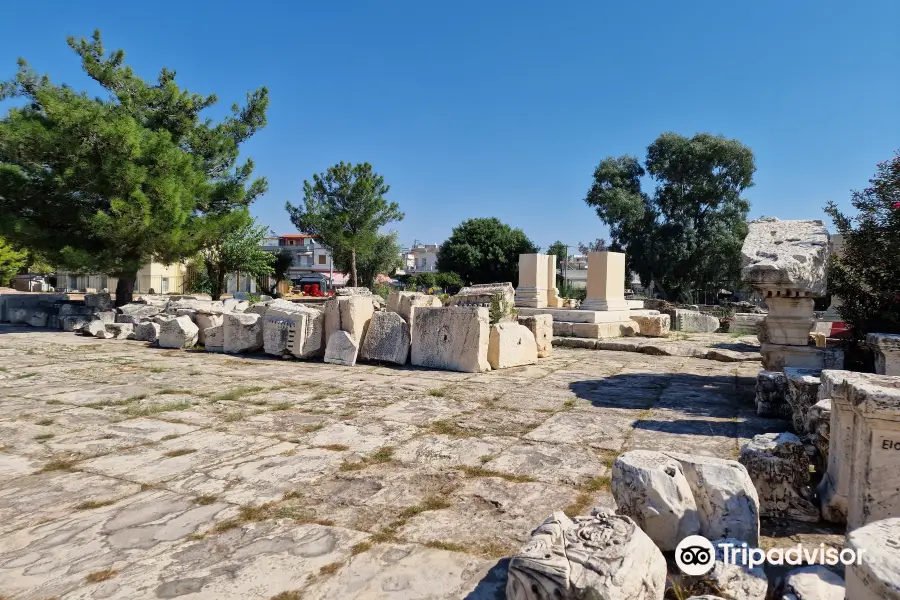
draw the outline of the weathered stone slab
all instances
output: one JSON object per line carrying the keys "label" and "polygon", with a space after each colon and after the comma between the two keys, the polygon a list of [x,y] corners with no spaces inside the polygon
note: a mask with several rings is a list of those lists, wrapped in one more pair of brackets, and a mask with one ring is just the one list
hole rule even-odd
{"label": "weathered stone slab", "polygon": [[263,321],[263,346],[266,353],[278,356],[284,356],[292,353],[292,348],[296,349],[295,357],[306,358],[322,354],[324,345],[323,334],[324,315],[322,311],[302,304],[276,300],[269,306]]}
{"label": "weathered stone slab", "polygon": [[552,353],[553,327],[553,322],[552,315],[544,314],[545,315],[522,316],[517,318],[517,323],[529,329],[534,336],[537,348],[537,354],[538,358],[545,358],[550,357]]}
{"label": "weathered stone slab", "polygon": [[69,315],[60,317],[61,330],[66,331],[79,331],[90,321],[94,319],[91,316],[81,315]]}
{"label": "weathered stone slab", "polygon": [[257,352],[263,348],[263,318],[257,313],[247,312],[245,313],[225,313],[224,318],[224,340],[223,349],[225,353]]}
{"label": "weathered stone slab", "polygon": [[488,361],[492,369],[499,369],[534,364],[537,360],[537,347],[532,333],[527,327],[514,323],[497,323],[491,327],[488,348]]}
{"label": "weathered stone slab", "polygon": [[197,312],[194,317],[194,321],[198,328],[198,343],[205,346],[206,344],[206,338],[205,331],[209,328],[218,326],[224,324],[224,316],[220,313],[205,313]]}
{"label": "weathered stone slab", "polygon": [[442,307],[440,297],[419,292],[411,292],[401,291],[399,292],[392,292],[389,296],[387,303],[387,310],[393,312],[400,314],[411,327],[414,316],[414,310],[419,307]]}
{"label": "weathered stone slab", "polygon": [[792,410],[785,398],[787,391],[787,383],[784,373],[780,371],[762,371],[757,375],[755,393],[755,402],[758,416],[772,418],[790,418]]}
{"label": "weathered stone slab", "polygon": [[759,330],[763,325],[766,315],[755,313],[737,313],[732,316],[729,326],[729,333],[742,333],[755,335],[759,333]]}
{"label": "weathered stone slab", "polygon": [[400,314],[394,312],[380,311],[373,314],[359,357],[365,360],[387,362],[403,365],[408,361],[410,346],[410,327]]}
{"label": "weathered stone slab", "polygon": [[467,372],[478,372],[490,370],[488,361],[489,323],[488,309],[479,307],[455,306],[439,308],[417,308],[411,332],[411,364],[419,366]]}
{"label": "weathered stone slab", "polygon": [[697,311],[682,309],[668,309],[661,312],[670,316],[671,328],[676,331],[687,332],[714,332],[718,330],[720,326],[719,320],[716,317]]}
{"label": "weathered stone slab", "polygon": [[349,333],[354,342],[358,347],[364,340],[365,333],[376,307],[375,302],[371,296],[363,295],[353,295],[349,296],[336,296],[325,303],[324,310],[325,345],[335,331],[344,331]]}
{"label": "weathered stone slab", "polygon": [[96,337],[99,332],[105,332],[105,325],[102,320],[98,318],[90,321],[82,326],[81,330],[80,330],[83,335],[86,335]]}
{"label": "weathered stone slab", "polygon": [[846,567],[846,598],[854,600],[900,600],[900,518],[890,518],[870,523],[863,527],[850,531],[845,547],[856,552],[860,560]]}
{"label": "weathered stone slab", "polygon": [[616,501],[618,513],[630,517],[645,531],[659,548],[665,551],[674,550],[680,541],[686,537],[700,533],[700,520],[697,505],[680,463],[674,459],[657,452],[638,450],[632,450],[619,455],[614,462],[612,476],[612,491]]}
{"label": "weathered stone slab", "polygon": [[807,295],[818,297],[824,295],[826,290],[826,264],[828,252],[828,232],[821,220],[791,220],[783,221],[776,218],[764,218],[749,222],[749,230],[742,247],[741,256],[743,280],[758,288],[778,288],[803,292]]}
{"label": "weathered stone slab", "polygon": [[506,596],[507,600],[578,600],[584,598],[627,598],[635,600],[658,600],[664,593],[666,577],[665,558],[649,537],[629,517],[600,512],[588,517],[576,517],[573,521],[561,512],[555,512],[533,531],[531,540],[510,560]]}
{"label": "weathered stone slab", "polygon": [[515,305],[515,291],[511,283],[506,282],[500,283],[478,284],[464,287],[455,295],[450,298],[448,302],[448,306],[458,306],[481,307],[490,308],[495,295],[499,295],[503,304],[511,308]]}
{"label": "weathered stone slab", "polygon": [[138,341],[151,342],[156,342],[160,333],[161,327],[158,323],[148,322],[141,323],[134,327],[134,330],[131,339]]}
{"label": "weathered stone slab", "polygon": [[752,546],[757,546],[759,542],[759,500],[757,492],[745,467],[736,461],[710,457],[670,452],[664,452],[666,456],[675,460],[680,464],[696,504],[700,523],[699,533],[708,539],[735,538]]}
{"label": "weathered stone slab", "polygon": [[835,347],[800,346],[775,344],[766,342],[761,345],[760,353],[762,357],[763,367],[768,370],[773,371],[782,370],[786,367],[793,367],[807,369],[842,369],[844,362],[844,353],[842,349]]}
{"label": "weathered stone slab", "polygon": [[866,337],[866,343],[873,350],[875,357],[875,372],[879,374],[893,376],[900,376],[900,335],[895,334],[873,333],[869,333]]}
{"label": "weathered stone slab", "polygon": [[164,307],[152,304],[134,303],[129,303],[118,308],[122,315],[143,318],[149,318],[164,312]]}
{"label": "weathered stone slab", "polygon": [[325,352],[324,359],[326,363],[348,366],[353,366],[356,364],[359,348],[356,342],[350,333],[342,330],[338,330],[329,337]]}
{"label": "weathered stone slab", "polygon": [[199,329],[188,316],[180,316],[173,319],[168,320],[160,324],[160,328],[157,340],[158,345],[163,348],[190,348],[197,344]]}
{"label": "weathered stone slab", "polygon": [[86,307],[98,311],[108,311],[114,309],[114,303],[109,293],[89,293],[84,295],[84,302]]}
{"label": "weathered stone slab", "polygon": [[810,502],[813,496],[809,486],[809,459],[803,444],[797,436],[791,433],[771,433],[756,435],[752,441],[742,447],[739,460],[746,468],[756,488],[760,502],[760,515],[764,517],[795,519],[799,521],[814,522],[819,521],[819,509]]}
{"label": "weathered stone slab", "polygon": [[809,409],[818,401],[818,393],[820,385],[820,370],[785,367],[784,372],[786,384],[785,400],[791,407],[794,430],[798,435],[802,437],[809,433],[806,427]]}
{"label": "weathered stone slab", "polygon": [[109,324],[105,325],[105,331],[109,334],[112,339],[127,339],[133,333],[134,325],[127,323],[117,323],[113,324]]}
{"label": "weathered stone slab", "polygon": [[225,329],[224,324],[208,328],[204,332],[204,336],[205,342],[204,347],[207,352],[224,352]]}
{"label": "weathered stone slab", "polygon": [[667,337],[670,332],[670,317],[668,314],[646,315],[636,315],[632,313],[630,316],[631,320],[637,323],[639,328],[639,335],[647,337]]}
{"label": "weathered stone slab", "polygon": [[845,600],[845,589],[844,580],[834,572],[821,565],[811,565],[792,570],[785,577],[781,592],[780,600]]}

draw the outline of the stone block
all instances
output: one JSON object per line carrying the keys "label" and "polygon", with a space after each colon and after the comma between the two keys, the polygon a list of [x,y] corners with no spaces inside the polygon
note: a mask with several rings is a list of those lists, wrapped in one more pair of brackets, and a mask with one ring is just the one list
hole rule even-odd
{"label": "stone block", "polygon": [[248,312],[246,313],[225,313],[223,322],[224,332],[223,352],[230,353],[255,352],[263,349],[263,318],[257,313]]}
{"label": "stone block", "polygon": [[616,252],[604,251],[589,253],[587,259],[588,264],[586,290],[586,296],[580,307],[585,310],[612,311],[630,310],[624,297],[625,281],[625,254]]}
{"label": "stone block", "polygon": [[150,342],[153,343],[157,341],[161,327],[158,323],[148,322],[150,321],[135,325],[131,339],[138,341]]}
{"label": "stone block", "polygon": [[815,297],[824,296],[826,289],[826,266],[829,238],[827,230],[821,220],[780,220],[776,218],[766,218],[751,221],[741,251],[742,279],[753,286],[762,289],[777,289],[788,290]]}
{"label": "stone block", "polygon": [[31,311],[26,320],[27,324],[32,327],[37,327],[41,328],[48,327],[51,316],[50,312],[46,310],[40,310],[36,309]]}
{"label": "stone block", "polygon": [[128,323],[126,324],[136,325],[142,322],[147,319],[139,317],[129,315],[121,314],[117,314],[115,323]]}
{"label": "stone block", "polygon": [[224,316],[220,313],[204,313],[196,312],[193,319],[198,328],[198,343],[205,346],[206,342],[206,336],[205,331],[209,328],[218,326],[224,324]]}
{"label": "stone block", "polygon": [[737,313],[732,316],[729,326],[729,333],[738,333],[752,335],[758,335],[760,327],[762,327],[766,316],[765,314],[751,313]]}
{"label": "stone block", "polygon": [[553,321],[552,325],[553,329],[553,337],[573,337],[573,323],[569,322]]}
{"label": "stone block", "polygon": [[552,352],[552,342],[554,334],[553,320],[551,315],[547,314],[543,315],[523,316],[517,318],[517,323],[529,329],[534,337],[537,348],[537,354],[538,358],[546,358],[551,356]]}
{"label": "stone block", "polygon": [[810,297],[773,297],[767,297],[766,301],[769,311],[763,322],[763,326],[766,330],[766,341],[775,344],[802,346],[807,345],[810,333],[813,331],[816,321],[814,314],[814,299]]}
{"label": "stone block", "polygon": [[537,361],[537,348],[534,336],[527,327],[514,323],[497,323],[491,327],[488,348],[488,362],[493,370],[533,364]]}
{"label": "stone block", "polygon": [[900,518],[890,518],[874,522],[849,533],[844,547],[856,553],[859,559],[852,564],[846,566],[845,576],[846,598],[853,600],[900,600]]}
{"label": "stone block", "polygon": [[105,324],[112,324],[116,322],[117,313],[114,309],[110,311],[101,311],[97,313],[98,318]]}
{"label": "stone block", "polygon": [[287,349],[290,354],[297,358],[310,358],[322,356],[325,350],[324,335],[324,313],[316,309],[310,309],[302,319],[296,320],[294,324],[288,326],[288,336]]}
{"label": "stone block", "polygon": [[204,332],[204,337],[205,341],[204,348],[207,352],[224,352],[224,342],[225,336],[224,331],[225,329],[224,324],[207,328]]}
{"label": "stone block", "polygon": [[618,514],[629,516],[652,540],[663,551],[674,550],[680,541],[686,537],[700,533],[700,520],[697,506],[690,487],[679,462],[659,452],[640,450],[632,450],[619,455],[614,462],[611,481],[612,492],[616,502]]}
{"label": "stone block", "polygon": [[717,331],[720,326],[720,322],[716,317],[696,311],[681,309],[664,309],[663,314],[669,314],[671,327],[674,331],[688,332],[709,333]]}
{"label": "stone block", "polygon": [[531,254],[520,254],[518,266],[519,284],[515,291],[514,301],[517,306],[536,308],[544,308],[548,306],[548,277],[547,270],[548,266],[547,255],[535,253]]}
{"label": "stone block", "polygon": [[96,337],[98,333],[103,332],[105,333],[105,325],[102,320],[98,318],[90,321],[83,326],[81,330],[82,334]]}
{"label": "stone block", "polygon": [[839,575],[821,565],[811,565],[792,570],[785,576],[783,585],[778,596],[782,600],[844,600],[846,591],[844,581]]}
{"label": "stone block", "polygon": [[164,307],[158,305],[138,303],[129,303],[118,308],[122,315],[123,315],[147,319],[159,314],[162,312]]}
{"label": "stone block", "polygon": [[58,309],[58,313],[60,317],[69,316],[89,316],[94,314],[99,311],[88,307],[81,303],[71,302],[67,302],[60,305]]}
{"label": "stone block", "polygon": [[818,393],[820,385],[820,370],[803,369],[788,367],[783,370],[786,384],[785,398],[791,409],[791,417],[795,432],[800,436],[805,436],[809,433],[806,429],[809,409],[818,401]]}
{"label": "stone block", "polygon": [[89,321],[93,320],[91,316],[81,315],[68,315],[60,317],[61,330],[66,331],[80,331]]}
{"label": "stone block", "polygon": [[741,548],[742,540],[728,538],[711,540],[715,550],[715,562],[711,571],[703,576],[724,598],[746,600],[765,600],[768,588],[768,579],[763,565],[755,565],[751,568],[749,563],[738,558],[738,562],[725,561],[726,548],[732,547]]}
{"label": "stone block", "polygon": [[196,324],[187,316],[184,315],[169,319],[161,324],[157,340],[159,346],[163,348],[191,348],[197,344],[199,330]]}
{"label": "stone block", "polygon": [[765,342],[761,346],[760,352],[764,369],[773,371],[782,370],[786,367],[793,367],[818,370],[825,369],[842,369],[844,361],[844,351],[838,348],[807,346],[780,345]]}
{"label": "stone block", "polygon": [[810,502],[813,497],[810,487],[809,459],[803,444],[797,436],[791,433],[771,433],[757,435],[741,448],[739,461],[747,470],[757,491],[760,503],[760,517],[785,518],[808,522],[817,522],[820,516],[818,508]]}
{"label": "stone block", "polygon": [[438,308],[417,308],[411,331],[411,364],[418,366],[467,372],[482,372],[490,369],[487,357],[490,327],[488,309],[481,307],[458,306]]}
{"label": "stone block", "polygon": [[109,293],[89,293],[84,295],[84,302],[86,307],[98,311],[109,311],[114,309],[114,303]]}
{"label": "stone block", "polygon": [[360,358],[371,361],[388,362],[403,365],[408,361],[411,340],[410,335],[410,326],[398,312],[379,311],[373,314],[360,354]]}
{"label": "stone block", "polygon": [[365,333],[376,307],[372,297],[364,295],[353,295],[349,296],[335,296],[326,302],[324,308],[325,345],[335,331],[345,331],[350,334],[357,346],[361,345],[364,339]]}
{"label": "stone block", "polygon": [[530,539],[509,562],[505,600],[578,600],[590,598],[605,599],[660,600],[664,595],[667,569],[664,556],[644,531],[629,517],[596,511],[589,517],[576,517],[572,520],[562,512],[555,512],[533,531]]}
{"label": "stone block", "polygon": [[356,363],[359,347],[356,341],[350,333],[342,330],[337,330],[329,338],[326,347],[324,358],[324,362],[334,364],[349,366],[354,366]]}
{"label": "stone block", "polygon": [[133,332],[134,328],[134,325],[130,323],[114,323],[114,324],[105,324],[105,331],[109,334],[106,338],[117,339],[128,339]]}
{"label": "stone block", "polygon": [[627,319],[627,321],[600,323],[572,323],[572,335],[575,337],[594,339],[612,338],[626,336],[634,336],[639,330],[639,325],[633,321]]}
{"label": "stone block", "polygon": [[414,314],[416,309],[422,307],[441,307],[442,303],[439,297],[431,295],[415,292],[404,292],[398,299],[398,306],[396,312],[401,315],[411,327],[414,319]]}
{"label": "stone block", "polygon": [[631,314],[631,320],[638,324],[639,334],[646,337],[667,337],[670,332],[670,316],[666,314],[648,315],[639,315]]}
{"label": "stone block", "polygon": [[700,523],[699,533],[708,539],[735,538],[754,547],[759,544],[759,500],[757,492],[746,468],[737,461],[718,458],[669,452],[664,452],[666,456],[677,461],[681,466],[697,507]]}
{"label": "stone block", "polygon": [[250,307],[248,302],[233,298],[223,299],[223,310],[226,312],[244,312]]}
{"label": "stone block", "polygon": [[324,315],[321,310],[301,304],[283,301],[277,301],[268,307],[263,323],[264,352],[277,356],[293,355],[299,358],[308,358],[321,355],[324,351]]}
{"label": "stone block", "polygon": [[895,334],[873,333],[869,333],[866,337],[866,343],[873,351],[875,359],[875,370],[876,374],[895,376],[900,376],[900,335]]}

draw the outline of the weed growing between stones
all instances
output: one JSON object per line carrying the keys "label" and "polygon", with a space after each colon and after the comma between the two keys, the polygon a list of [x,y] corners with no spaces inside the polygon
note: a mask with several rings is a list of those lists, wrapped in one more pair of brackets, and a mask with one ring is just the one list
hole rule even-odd
{"label": "weed growing between stones", "polygon": [[164,412],[184,410],[193,406],[190,402],[184,401],[179,402],[175,402],[148,406],[140,407],[129,406],[125,411],[125,415],[132,418],[137,417],[143,417]]}
{"label": "weed growing between stones", "polygon": [[288,590],[290,591],[285,591],[270,597],[270,600],[302,600],[302,592],[299,590]]}
{"label": "weed growing between stones", "polygon": [[464,466],[459,466],[455,468],[469,477],[497,477],[509,481],[519,483],[535,482],[536,481],[533,477],[526,475],[519,475],[504,473],[487,469],[482,467]]}
{"label": "weed growing between stones", "polygon": [[73,458],[57,458],[51,460],[41,468],[39,472],[68,471],[73,470],[74,465],[77,463],[77,459]]}
{"label": "weed growing between stones", "polygon": [[197,452],[196,449],[183,448],[181,449],[176,449],[165,453],[164,456],[171,458],[173,457],[177,457]]}
{"label": "weed growing between stones", "polygon": [[211,401],[236,401],[243,397],[265,391],[265,388],[257,386],[253,386],[251,387],[240,387],[211,397]]}
{"label": "weed growing between stones", "polygon": [[105,570],[96,571],[89,574],[85,578],[86,583],[96,583],[108,580],[118,574],[118,571],[113,569],[103,569]]}
{"label": "weed growing between stones", "polygon": [[111,499],[107,500],[95,501],[89,501],[83,502],[75,506],[75,510],[89,510],[102,507],[107,506],[114,504],[117,500]]}
{"label": "weed growing between stones", "polygon": [[45,433],[43,434],[35,435],[33,439],[39,442],[48,440],[54,437],[54,433]]}
{"label": "weed growing between stones", "polygon": [[342,451],[346,451],[350,449],[349,446],[341,444],[327,444],[329,445],[314,446],[314,447],[338,452]]}
{"label": "weed growing between stones", "polygon": [[209,505],[214,503],[217,501],[217,497],[213,495],[202,495],[196,498],[196,503],[200,505]]}
{"label": "weed growing between stones", "polygon": [[373,464],[378,464],[389,463],[393,458],[394,448],[391,446],[383,446],[367,457],[355,462],[344,461],[340,467],[340,471],[350,471],[361,470]]}

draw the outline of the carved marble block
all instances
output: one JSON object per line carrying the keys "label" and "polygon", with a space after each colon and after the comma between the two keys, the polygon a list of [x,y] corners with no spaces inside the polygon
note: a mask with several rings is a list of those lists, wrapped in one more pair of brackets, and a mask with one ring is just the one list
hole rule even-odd
{"label": "carved marble block", "polygon": [[589,517],[576,517],[570,520],[563,512],[555,512],[533,531],[531,539],[510,561],[506,591],[506,600],[578,600],[599,599],[658,600],[663,597],[666,578],[666,562],[661,552],[652,541],[629,517],[596,511]]}
{"label": "carved marble block", "polygon": [[818,392],[820,385],[820,375],[821,371],[812,369],[804,369],[789,367],[784,369],[786,384],[786,390],[785,399],[790,406],[792,420],[795,432],[802,437],[808,434],[807,427],[809,409],[818,401]]}
{"label": "carved marble block", "polygon": [[780,371],[770,371],[764,370],[757,374],[755,393],[755,403],[758,416],[770,418],[789,418],[792,411],[785,398],[787,385],[784,373]]}
{"label": "carved marble block", "polygon": [[866,342],[873,351],[875,356],[875,370],[877,374],[896,376],[900,376],[900,335],[893,334],[871,333],[866,336]]}
{"label": "carved marble block", "polygon": [[739,462],[745,466],[757,490],[760,503],[760,517],[786,518],[815,523],[820,517],[818,508],[810,502],[813,496],[810,486],[809,459],[803,444],[797,436],[791,433],[771,433],[757,435],[741,449]]}
{"label": "carved marble block", "polygon": [[900,600],[900,518],[891,518],[873,522],[849,533],[845,547],[862,554],[858,562],[847,566],[845,576],[846,598],[853,600]]}
{"label": "carved marble block", "polygon": [[[548,308],[548,255],[542,254],[519,254],[519,284],[515,291],[515,304],[518,306],[536,308]],[[554,264],[554,280],[555,278],[555,262]],[[555,289],[555,280],[553,286]]]}

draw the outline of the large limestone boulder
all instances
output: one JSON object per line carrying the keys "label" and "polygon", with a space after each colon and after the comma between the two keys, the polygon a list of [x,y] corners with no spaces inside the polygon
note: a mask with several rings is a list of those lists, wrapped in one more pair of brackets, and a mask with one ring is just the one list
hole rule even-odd
{"label": "large limestone boulder", "polygon": [[136,317],[141,320],[150,318],[164,312],[164,306],[140,303],[131,303],[119,307],[120,314],[131,317]]}
{"label": "large limestone boulder", "polygon": [[815,297],[824,295],[826,290],[826,267],[828,252],[828,232],[821,220],[793,220],[783,221],[776,218],[766,218],[749,222],[749,232],[745,239],[741,251],[742,279],[753,286],[763,289],[790,289]]}
{"label": "large limestone boulder", "polygon": [[664,551],[674,550],[683,538],[700,533],[701,526],[697,505],[680,463],[662,453],[642,450],[632,450],[619,455],[614,462],[611,482],[612,492],[617,505],[617,513],[631,517],[646,532],[657,546]]}
{"label": "large limestone boulder", "polygon": [[363,360],[387,362],[403,365],[408,361],[410,346],[410,327],[400,314],[394,312],[380,311],[373,314],[360,354]]}
{"label": "large limestone boulder", "polygon": [[669,314],[646,315],[639,315],[631,314],[630,319],[638,324],[639,334],[645,337],[666,337],[670,334],[671,324],[671,318]]}
{"label": "large limestone boulder", "polygon": [[87,322],[80,330],[83,335],[86,335],[96,337],[99,332],[105,332],[105,323],[98,318]]}
{"label": "large limestone boulder", "polygon": [[279,356],[293,355],[299,358],[308,358],[321,355],[324,350],[324,315],[321,310],[301,304],[278,300],[269,306],[264,318],[263,327],[264,350],[268,354]]}
{"label": "large limestone boulder", "polygon": [[585,600],[589,599],[628,600],[660,600],[663,596],[666,578],[666,562],[662,554],[647,535],[629,517],[596,511],[592,516],[569,519],[563,512],[555,512],[533,531],[530,541],[509,561],[506,600]]}
{"label": "large limestone boulder", "polygon": [[114,303],[109,293],[89,293],[84,295],[84,302],[86,307],[98,311],[108,311],[114,309]]}
{"label": "large limestone boulder", "polygon": [[335,296],[326,302],[324,308],[325,345],[335,331],[345,331],[350,334],[356,344],[361,345],[370,320],[376,309],[376,305],[372,296],[362,295],[352,295],[348,296]]}
{"label": "large limestone boulder", "polygon": [[131,334],[133,333],[134,325],[129,323],[116,323],[105,325],[105,330],[107,334],[106,339],[128,339]]}
{"label": "large limestone boulder", "polygon": [[745,466],[753,482],[758,494],[760,503],[760,515],[764,517],[785,518],[815,523],[820,517],[819,510],[811,501],[813,496],[809,486],[810,479],[809,459],[803,444],[797,436],[791,433],[772,433],[757,435],[741,449],[739,462]]}
{"label": "large limestone boulder", "polygon": [[160,329],[157,340],[159,346],[163,348],[190,348],[197,344],[199,330],[196,324],[187,316],[182,315],[165,321],[160,325]]}
{"label": "large limestone boulder", "polygon": [[251,312],[245,313],[225,313],[223,322],[224,334],[223,352],[228,353],[256,352],[263,348],[263,319],[259,314]]}
{"label": "large limestone boulder", "polygon": [[[401,315],[411,327],[414,319],[415,309],[422,307],[430,307],[434,308],[441,307],[442,303],[439,297],[427,294],[416,292],[400,292],[397,301],[397,305],[396,312]],[[390,305],[390,296],[389,298],[389,307]]]}
{"label": "large limestone boulder", "polygon": [[534,336],[537,349],[537,354],[538,358],[546,358],[551,356],[552,352],[553,328],[553,319],[551,314],[543,314],[542,315],[522,316],[517,318],[518,324],[528,328]]}
{"label": "large limestone boulder", "polygon": [[696,504],[700,523],[700,534],[708,539],[735,538],[752,546],[759,545],[759,500],[757,492],[745,467],[736,461],[696,455],[666,452],[665,455],[677,461],[681,466]]}
{"label": "large limestone boulder", "polygon": [[411,364],[418,366],[466,372],[481,372],[491,370],[487,355],[490,327],[487,307],[467,307],[417,308],[411,330]]}
{"label": "large limestone boulder", "polygon": [[157,323],[147,321],[134,326],[133,334],[130,339],[147,342],[156,342],[162,327]]}
{"label": "large limestone boulder", "polygon": [[499,369],[534,364],[537,360],[537,347],[532,333],[528,328],[516,323],[497,323],[491,327],[488,348],[488,361],[492,369]]}
{"label": "large limestone boulder", "polygon": [[811,565],[792,570],[786,575],[781,590],[781,595],[777,596],[780,600],[845,600],[845,589],[844,580],[837,574],[821,565]]}
{"label": "large limestone boulder", "polygon": [[[768,588],[768,581],[763,565],[756,565],[751,568],[746,562],[735,564],[725,561],[725,553],[730,548],[742,548],[742,540],[727,538],[711,541],[717,554],[713,569],[704,577],[721,593],[727,598],[732,598],[744,600],[765,600]],[[741,557],[740,552],[737,557]]]}
{"label": "large limestone boulder", "polygon": [[224,324],[224,316],[222,313],[202,312],[197,312],[194,316],[194,321],[197,326],[199,331],[198,336],[198,343],[205,346],[206,340],[205,330],[209,328],[218,326]]}
{"label": "large limestone boulder", "polygon": [[850,532],[845,543],[845,548],[855,551],[859,560],[846,567],[846,597],[851,600],[900,600],[900,518],[890,518],[870,523]]}
{"label": "large limestone boulder", "polygon": [[682,332],[695,332],[699,333],[708,332],[714,332],[718,330],[720,326],[720,322],[717,318],[698,311],[683,309],[666,309],[665,313],[670,317],[671,329]]}
{"label": "large limestone boulder", "polygon": [[356,364],[359,348],[355,339],[347,331],[338,330],[329,337],[325,352],[324,361],[327,363],[348,366],[353,366]]}
{"label": "large limestone boulder", "polygon": [[208,352],[216,352],[220,353],[224,352],[225,329],[224,324],[211,327],[206,329],[204,333],[205,342],[204,349]]}

